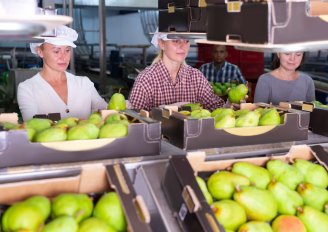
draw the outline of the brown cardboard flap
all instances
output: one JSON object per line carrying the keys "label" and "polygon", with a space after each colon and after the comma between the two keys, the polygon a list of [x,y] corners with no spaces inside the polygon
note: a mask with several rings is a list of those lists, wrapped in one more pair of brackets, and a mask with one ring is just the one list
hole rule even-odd
{"label": "brown cardboard flap", "polygon": [[103,192],[109,189],[110,187],[107,180],[106,173],[106,169],[104,165],[99,163],[100,164],[91,164],[83,165],[81,175],[79,188],[79,192],[84,193],[92,193]]}

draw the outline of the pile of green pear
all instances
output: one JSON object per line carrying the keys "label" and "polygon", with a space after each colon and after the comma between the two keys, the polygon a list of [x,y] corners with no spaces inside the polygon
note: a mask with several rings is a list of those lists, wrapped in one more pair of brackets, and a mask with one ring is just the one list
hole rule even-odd
{"label": "pile of green pear", "polygon": [[213,89],[214,93],[218,95],[219,96],[226,96],[228,93],[229,89],[237,86],[238,84],[234,82],[223,82],[225,83],[217,82],[209,82]]}
{"label": "pile of green pear", "polygon": [[114,192],[109,192],[102,195],[98,201],[94,203],[92,198],[86,194],[70,193],[63,193],[51,199],[40,195],[33,196],[23,201],[17,202],[10,206],[3,214],[1,220],[1,231],[6,232],[20,231],[33,232],[88,232],[92,231],[103,232],[118,232],[127,231],[127,224],[124,212],[118,195]]}
{"label": "pile of green pear", "polygon": [[86,120],[81,120],[75,117],[71,117],[62,119],[57,122],[55,122],[49,119],[37,118],[33,118],[21,124],[3,123],[2,125],[5,129],[12,130],[18,130],[23,129],[27,130],[29,141],[36,142],[54,142],[70,140],[86,140],[102,138],[120,138],[128,135],[128,126],[130,123],[128,117],[124,114],[120,112],[109,114],[104,120],[99,112],[93,112]]}
{"label": "pile of green pear", "polygon": [[211,207],[218,222],[224,227],[226,232],[306,232],[319,232],[328,231],[328,172],[324,167],[316,163],[302,159],[296,159],[289,163],[283,161],[278,159],[271,159],[263,166],[259,166],[249,162],[241,161],[235,162],[229,169],[217,171],[211,174],[207,180],[197,175],[196,180],[207,202]]}

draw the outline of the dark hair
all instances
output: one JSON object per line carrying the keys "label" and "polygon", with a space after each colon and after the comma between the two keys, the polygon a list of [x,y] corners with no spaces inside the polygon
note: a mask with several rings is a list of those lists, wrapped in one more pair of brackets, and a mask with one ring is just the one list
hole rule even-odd
{"label": "dark hair", "polygon": [[[277,54],[278,53],[274,54],[274,56],[271,66],[271,70],[278,69],[276,68],[280,67],[280,59]],[[305,53],[303,53],[303,55],[300,65],[295,69],[297,70],[301,67],[304,62],[305,58]]]}

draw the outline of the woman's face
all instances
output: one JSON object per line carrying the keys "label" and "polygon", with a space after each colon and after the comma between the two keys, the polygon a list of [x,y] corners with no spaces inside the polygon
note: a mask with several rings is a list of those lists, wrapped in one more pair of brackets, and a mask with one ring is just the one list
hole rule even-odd
{"label": "woman's face", "polygon": [[71,54],[71,47],[69,46],[59,46],[47,43],[44,43],[43,45],[38,48],[38,52],[39,56],[43,59],[43,63],[47,66],[54,70],[59,71],[66,71],[69,65]]}
{"label": "woman's face", "polygon": [[160,47],[163,51],[164,56],[165,56],[170,60],[174,62],[181,63],[183,63],[185,60],[188,54],[190,46],[189,40],[183,39],[178,39],[176,40],[166,40],[168,41],[161,40],[159,41],[159,45]]}
{"label": "woman's face", "polygon": [[279,53],[278,56],[280,60],[280,66],[287,70],[296,70],[300,65],[302,61],[303,56],[303,52],[291,52],[289,53]]}

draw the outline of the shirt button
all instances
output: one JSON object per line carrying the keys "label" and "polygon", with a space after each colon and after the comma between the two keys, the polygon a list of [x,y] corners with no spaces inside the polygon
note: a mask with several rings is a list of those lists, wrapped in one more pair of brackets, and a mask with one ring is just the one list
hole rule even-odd
{"label": "shirt button", "polygon": [[69,113],[69,109],[65,109],[67,110],[64,112]]}

